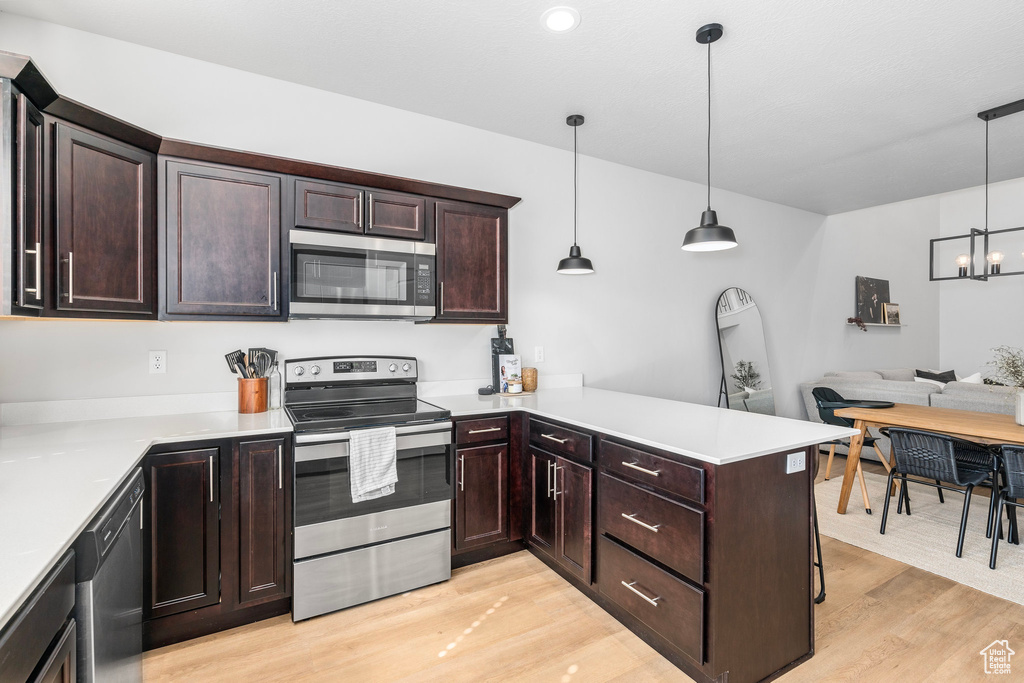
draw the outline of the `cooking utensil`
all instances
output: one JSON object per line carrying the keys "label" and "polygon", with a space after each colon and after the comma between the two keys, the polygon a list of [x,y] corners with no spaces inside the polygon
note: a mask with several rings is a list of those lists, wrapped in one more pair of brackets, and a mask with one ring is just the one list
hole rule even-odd
{"label": "cooking utensil", "polygon": [[[244,362],[244,353],[240,350],[236,350],[225,355],[225,358],[232,372],[238,372],[237,367]],[[243,372],[238,374],[244,376]]]}

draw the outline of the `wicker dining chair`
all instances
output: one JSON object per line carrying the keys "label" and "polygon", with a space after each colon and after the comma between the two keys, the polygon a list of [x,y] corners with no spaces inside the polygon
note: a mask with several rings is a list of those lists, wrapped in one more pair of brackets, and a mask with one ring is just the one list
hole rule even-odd
{"label": "wicker dining chair", "polygon": [[1007,539],[1010,543],[1019,544],[1016,514],[1016,507],[1024,507],[1024,503],[1018,501],[1024,498],[1024,446],[1014,445],[1003,445],[1001,449],[1002,473],[1004,485],[999,492],[995,515],[994,530],[992,536],[992,545],[990,559],[990,568],[995,570],[998,544],[1001,532],[1003,510],[1006,509],[1009,524],[1007,532]]}
{"label": "wicker dining chair", "polygon": [[[943,434],[894,427],[889,430],[895,461],[893,469],[889,474],[888,484],[891,489],[895,477],[902,481],[898,511],[905,503],[908,517],[911,513],[907,487],[908,481],[944,490],[962,493],[965,497],[956,552],[957,557],[961,558],[972,493],[974,488],[988,479],[993,478],[993,496],[990,501],[989,520],[990,525],[997,486],[994,474],[997,468],[996,456],[984,446]],[[879,534],[885,534],[890,500],[886,495]],[[929,480],[908,479],[908,475]]]}

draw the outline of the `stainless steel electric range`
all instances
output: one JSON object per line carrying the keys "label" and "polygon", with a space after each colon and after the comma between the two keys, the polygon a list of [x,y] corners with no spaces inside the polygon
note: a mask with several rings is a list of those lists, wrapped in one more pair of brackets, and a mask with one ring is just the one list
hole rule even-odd
{"label": "stainless steel electric range", "polygon": [[[284,407],[295,428],[294,469],[294,559],[292,619],[296,621],[450,579],[451,430],[450,412],[416,398],[417,359],[406,357],[351,356],[296,359],[285,361]],[[352,430],[392,425],[396,432],[398,481],[391,495],[354,503],[350,489],[349,444]]]}

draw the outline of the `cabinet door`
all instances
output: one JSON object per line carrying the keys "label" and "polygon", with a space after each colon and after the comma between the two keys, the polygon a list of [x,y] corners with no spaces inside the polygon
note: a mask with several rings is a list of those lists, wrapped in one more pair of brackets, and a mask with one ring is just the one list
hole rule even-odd
{"label": "cabinet door", "polygon": [[166,216],[165,291],[167,314],[263,317],[281,317],[283,308],[280,301],[281,229],[280,205],[281,181],[279,176],[249,172],[222,167],[165,160],[165,199]]}
{"label": "cabinet door", "polygon": [[236,470],[238,476],[239,508],[239,603],[243,605],[254,602],[288,596],[287,568],[290,560],[289,485],[290,467],[285,467],[284,438],[251,442],[241,442],[238,446]]}
{"label": "cabinet door", "polygon": [[530,489],[531,493],[530,518],[530,544],[552,556],[555,556],[556,532],[555,499],[553,495],[554,473],[554,456],[530,449]]}
{"label": "cabinet door", "polygon": [[39,668],[31,679],[31,683],[77,683],[77,628],[75,619],[70,619],[67,623],[45,661]]}
{"label": "cabinet door", "polygon": [[438,282],[440,294],[437,321],[449,321],[507,324],[507,210],[479,205],[437,201],[435,207]]}
{"label": "cabinet door", "polygon": [[456,549],[463,549],[484,545],[497,541],[508,540],[508,493],[507,486],[508,464],[507,456],[508,443],[494,445],[463,448],[456,450],[457,481],[456,500]]}
{"label": "cabinet door", "polygon": [[16,249],[17,261],[15,267],[18,273],[15,296],[16,304],[20,307],[39,310],[43,307],[43,244],[44,240],[43,223],[43,143],[44,121],[42,114],[32,104],[24,94],[17,94],[17,142],[15,212],[17,239]]}
{"label": "cabinet door", "polygon": [[294,222],[295,226],[361,234],[364,230],[364,193],[361,189],[344,185],[299,179],[294,180]]}
{"label": "cabinet door", "polygon": [[219,479],[219,450],[213,448],[148,456],[145,461],[148,534],[145,538],[147,579],[144,584],[146,618],[160,617],[214,604],[220,600],[219,579],[220,570]]}
{"label": "cabinet door", "polygon": [[592,469],[560,457],[555,460],[555,497],[557,501],[557,535],[556,558],[563,566],[589,585],[591,581],[592,553]]}
{"label": "cabinet door", "polygon": [[55,191],[56,246],[58,255],[56,308],[59,316],[61,311],[80,311],[155,314],[154,273],[156,264],[154,195],[155,183],[155,157],[150,153],[60,122],[56,122]]}
{"label": "cabinet door", "polygon": [[426,200],[422,197],[401,194],[387,193],[375,190],[368,192],[368,219],[365,233],[369,235],[420,240],[426,239]]}

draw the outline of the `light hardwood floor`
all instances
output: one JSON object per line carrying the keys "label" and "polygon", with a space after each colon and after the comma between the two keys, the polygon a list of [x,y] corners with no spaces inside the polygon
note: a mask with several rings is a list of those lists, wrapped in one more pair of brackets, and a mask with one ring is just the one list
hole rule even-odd
{"label": "light hardwood floor", "polygon": [[[606,681],[686,681],[691,680],[526,551],[455,571],[451,581],[296,624],[284,616],[150,652],[144,660],[145,681],[547,681],[567,683]],[[779,679],[785,683],[804,681],[986,681],[979,651],[996,639],[1005,639],[1022,654],[1018,671],[1024,672],[1024,606],[1002,600],[910,566],[828,538],[822,538],[828,599],[816,608],[816,656]]]}

